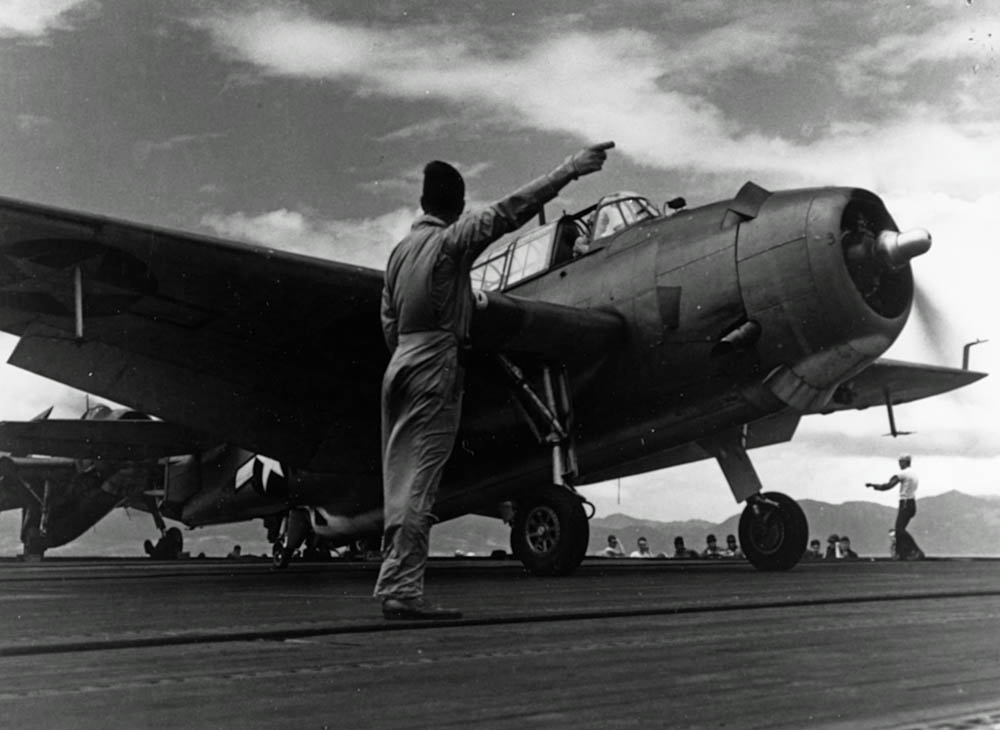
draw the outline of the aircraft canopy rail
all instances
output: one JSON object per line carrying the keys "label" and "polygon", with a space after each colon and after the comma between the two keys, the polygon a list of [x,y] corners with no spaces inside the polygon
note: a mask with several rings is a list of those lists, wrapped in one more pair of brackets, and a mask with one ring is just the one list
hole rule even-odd
{"label": "aircraft canopy rail", "polygon": [[603,240],[635,224],[661,215],[657,209],[647,198],[631,192],[618,192],[601,198],[597,203],[573,214],[565,214],[554,222],[542,225],[516,238],[502,239],[488,248],[480,257],[471,272],[471,282],[473,289],[485,291],[500,291],[602,247]]}

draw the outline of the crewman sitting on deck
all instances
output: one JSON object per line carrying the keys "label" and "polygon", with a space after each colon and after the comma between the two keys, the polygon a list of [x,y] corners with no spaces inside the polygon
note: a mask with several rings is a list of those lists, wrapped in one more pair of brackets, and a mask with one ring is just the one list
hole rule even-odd
{"label": "crewman sitting on deck", "polygon": [[699,556],[697,551],[686,548],[683,536],[676,536],[674,542],[675,552],[673,556],[674,559],[685,559],[698,558]]}
{"label": "crewman sitting on deck", "polygon": [[609,535],[607,539],[608,546],[599,553],[602,557],[617,558],[625,557],[626,555],[625,551],[618,538],[614,535]]}
{"label": "crewman sitting on deck", "polygon": [[632,552],[629,557],[632,558],[653,558],[654,556],[650,551],[647,539],[643,536],[638,538],[637,543],[637,550]]}

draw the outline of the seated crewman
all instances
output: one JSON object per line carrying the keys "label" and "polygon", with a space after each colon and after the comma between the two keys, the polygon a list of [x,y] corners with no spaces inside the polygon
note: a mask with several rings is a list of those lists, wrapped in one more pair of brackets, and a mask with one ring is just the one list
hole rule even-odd
{"label": "seated crewman", "polygon": [[646,537],[639,537],[637,541],[637,550],[632,552],[629,557],[632,558],[653,558],[654,556],[651,552]]}
{"label": "seated crewman", "polygon": [[706,558],[722,558],[722,552],[717,543],[717,540],[714,534],[709,534],[706,539],[706,548],[702,553],[701,557]]}

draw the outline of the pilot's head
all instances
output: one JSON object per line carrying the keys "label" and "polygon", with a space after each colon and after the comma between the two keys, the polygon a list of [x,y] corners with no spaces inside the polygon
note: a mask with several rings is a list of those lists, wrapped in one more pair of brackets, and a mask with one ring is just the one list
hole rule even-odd
{"label": "pilot's head", "polygon": [[683,548],[685,545],[683,537],[679,536],[677,536],[674,540],[674,544],[676,548]]}
{"label": "pilot's head", "polygon": [[639,537],[637,541],[637,545],[640,551],[644,551],[648,550],[648,540],[644,537]]}
{"label": "pilot's head", "polygon": [[727,546],[731,548],[736,547],[737,541],[735,535],[729,534],[726,539],[727,539]]}
{"label": "pilot's head", "polygon": [[609,535],[607,539],[609,546],[616,546],[618,542],[617,536],[613,535]]}
{"label": "pilot's head", "polygon": [[709,534],[706,539],[707,544],[710,546],[715,546],[717,542],[717,537],[713,534]]}
{"label": "pilot's head", "polygon": [[899,457],[899,462],[900,468],[908,468],[911,464],[911,456],[908,454],[904,454]]}
{"label": "pilot's head", "polygon": [[425,165],[422,195],[420,200],[421,206],[426,213],[440,218],[446,223],[450,223],[457,219],[464,210],[465,202],[465,186],[463,178],[456,168],[446,162],[435,160]]}
{"label": "pilot's head", "polygon": [[820,551],[821,544],[818,539],[812,539],[809,544],[810,549],[816,552]]}

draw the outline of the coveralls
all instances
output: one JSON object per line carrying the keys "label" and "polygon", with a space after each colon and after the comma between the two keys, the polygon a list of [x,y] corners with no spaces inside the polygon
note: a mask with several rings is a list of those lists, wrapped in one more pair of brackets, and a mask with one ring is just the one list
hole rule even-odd
{"label": "coveralls", "polygon": [[422,215],[391,254],[385,276],[381,312],[384,337],[392,355],[382,382],[382,429],[384,508],[383,562],[373,595],[384,598],[409,599],[422,596],[433,507],[444,466],[452,451],[459,425],[464,376],[458,350],[467,344],[473,307],[470,279],[471,265],[490,243],[523,225],[576,176],[572,165],[566,163],[483,210],[468,213],[450,225],[432,215]]}

